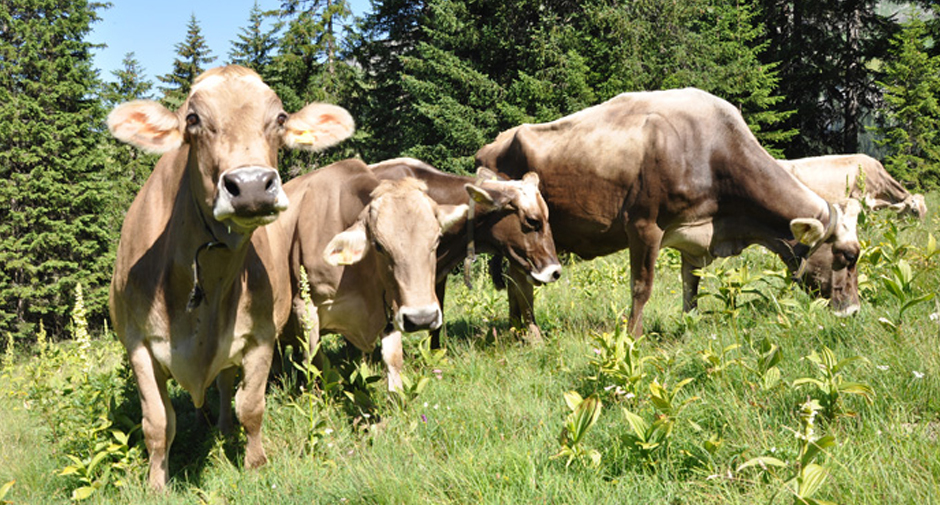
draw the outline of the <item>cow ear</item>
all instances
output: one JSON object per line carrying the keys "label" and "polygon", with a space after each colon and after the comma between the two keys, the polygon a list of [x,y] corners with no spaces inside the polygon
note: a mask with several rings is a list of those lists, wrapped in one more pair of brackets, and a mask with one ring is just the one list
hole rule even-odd
{"label": "cow ear", "polygon": [[107,119],[107,125],[112,135],[119,140],[131,144],[148,152],[160,154],[165,153],[179,147],[182,143],[183,137],[178,116],[157,102],[146,100],[136,100],[119,105],[109,115]]}
{"label": "cow ear", "polygon": [[285,125],[284,139],[286,147],[314,151],[321,150],[336,144],[352,135],[355,129],[355,123],[350,114],[343,108],[328,104],[314,103],[308,105],[301,110],[291,115]]}
{"label": "cow ear", "polygon": [[495,190],[488,190],[478,186],[467,183],[464,187],[476,205],[476,210],[482,214],[488,213],[503,208],[510,201],[509,197],[501,191]]}
{"label": "cow ear", "polygon": [[528,172],[523,176],[522,181],[527,184],[533,185],[538,187],[540,180],[538,174],[535,172]]}
{"label": "cow ear", "polygon": [[804,245],[813,246],[825,237],[825,228],[819,220],[812,218],[798,218],[792,220],[790,224],[791,230],[795,238]]}
{"label": "cow ear", "polygon": [[478,181],[488,181],[500,180],[498,175],[492,170],[486,167],[478,167],[476,175]]}
{"label": "cow ear", "polygon": [[440,205],[437,210],[437,218],[441,226],[442,233],[445,233],[466,218],[469,209],[466,204],[456,205],[457,206],[445,205]]}
{"label": "cow ear", "polygon": [[365,231],[365,226],[363,221],[357,221],[357,223],[333,237],[327,246],[324,251],[324,260],[332,266],[351,265],[360,261],[364,256],[369,247],[369,243]]}

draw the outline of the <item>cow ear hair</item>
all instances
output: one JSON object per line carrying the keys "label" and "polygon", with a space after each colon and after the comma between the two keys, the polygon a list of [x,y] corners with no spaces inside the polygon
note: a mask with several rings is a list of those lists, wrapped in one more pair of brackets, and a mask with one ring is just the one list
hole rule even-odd
{"label": "cow ear hair", "polygon": [[524,183],[533,185],[538,187],[540,180],[538,174],[535,172],[528,172],[523,176],[522,180]]}
{"label": "cow ear hair", "polygon": [[804,245],[814,246],[825,237],[825,228],[819,220],[812,218],[797,218],[792,220],[790,224],[791,230],[795,238]]}
{"label": "cow ear hair", "polygon": [[488,213],[503,208],[509,203],[510,199],[504,192],[492,189],[486,189],[470,183],[464,185],[466,190],[476,205],[475,210],[482,214]]}
{"label": "cow ear hair", "polygon": [[370,245],[366,235],[364,222],[360,220],[350,227],[333,237],[324,250],[324,260],[329,264],[333,266],[350,265],[357,263],[363,258]]}
{"label": "cow ear hair", "polygon": [[107,119],[107,125],[112,135],[120,141],[128,143],[148,152],[162,154],[177,148],[182,144],[183,137],[178,116],[157,102],[146,100],[137,100],[124,103],[112,110]]}
{"label": "cow ear hair", "polygon": [[441,226],[442,233],[445,233],[467,217],[467,215],[469,208],[466,204],[455,205],[457,206],[445,205],[439,205],[437,211],[437,218]]}
{"label": "cow ear hair", "polygon": [[286,147],[312,151],[318,151],[336,144],[352,135],[355,129],[355,123],[349,112],[342,108],[334,105],[318,103],[313,103],[306,106],[301,110],[291,115],[285,124],[284,139]]}

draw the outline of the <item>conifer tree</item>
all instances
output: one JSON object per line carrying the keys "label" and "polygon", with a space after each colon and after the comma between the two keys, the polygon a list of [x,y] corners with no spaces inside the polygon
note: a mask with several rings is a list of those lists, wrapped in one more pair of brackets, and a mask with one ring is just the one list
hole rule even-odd
{"label": "conifer tree", "polygon": [[884,80],[878,83],[884,88],[885,106],[880,110],[879,119],[881,126],[875,129],[882,139],[879,143],[889,148],[890,153],[885,160],[885,167],[893,176],[914,186],[933,188],[940,187],[940,104],[937,99],[940,94],[940,56],[930,56],[927,52],[927,27],[923,20],[913,15],[900,32],[893,38],[891,58],[886,62]]}
{"label": "conifer tree", "polygon": [[248,26],[242,28],[236,41],[232,41],[232,48],[229,53],[229,62],[251,68],[263,76],[267,73],[279,41],[276,36],[277,28],[266,31],[263,30],[264,14],[256,0],[249,14]]}
{"label": "conifer tree", "polygon": [[175,110],[184,102],[196,77],[207,69],[207,65],[216,60],[216,56],[211,56],[211,52],[201,33],[201,26],[193,13],[187,27],[187,35],[184,41],[175,45],[177,56],[173,63],[173,69],[171,73],[157,77],[159,81],[167,85],[159,88],[164,94],[161,101],[169,108]]}
{"label": "conifer tree", "polygon": [[0,332],[12,332],[20,338],[31,338],[41,321],[56,335],[63,335],[69,319],[73,288],[80,282],[86,287],[85,302],[92,324],[100,324],[106,312],[107,289],[113,258],[108,249],[115,238],[107,224],[110,186],[101,147],[104,111],[93,97],[101,85],[91,63],[92,44],[85,40],[103,4],[81,0],[6,0],[0,4],[0,68],[0,194]]}
{"label": "conifer tree", "polygon": [[[124,214],[139,190],[150,174],[158,156],[146,153],[128,144],[119,141],[108,134],[106,140],[109,160],[107,166],[109,177],[113,185],[111,197],[113,205],[109,205],[110,227],[118,236]],[[132,52],[125,55],[120,69],[111,72],[115,80],[104,84],[101,96],[104,105],[109,110],[124,102],[141,99],[150,99],[153,83],[146,78],[144,70]]]}

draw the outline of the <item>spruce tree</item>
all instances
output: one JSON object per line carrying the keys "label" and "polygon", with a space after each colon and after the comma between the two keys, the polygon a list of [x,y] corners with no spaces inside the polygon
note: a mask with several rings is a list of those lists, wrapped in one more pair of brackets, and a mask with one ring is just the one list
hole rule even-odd
{"label": "spruce tree", "polygon": [[[113,185],[111,198],[113,205],[109,206],[110,228],[118,235],[124,214],[138,191],[150,174],[159,156],[145,153],[128,144],[119,141],[107,134],[108,173]],[[125,102],[141,99],[150,99],[153,83],[145,77],[145,72],[132,52],[125,55],[120,69],[111,72],[115,80],[104,84],[101,98],[104,105],[109,110]]]}
{"label": "spruce tree", "polygon": [[83,0],[6,0],[0,4],[0,185],[0,333],[11,332],[21,338],[31,338],[41,322],[56,335],[62,335],[68,323],[73,289],[80,281],[86,288],[85,302],[92,324],[100,324],[106,313],[107,288],[113,260],[108,247],[116,239],[108,225],[107,209],[110,205],[110,185],[102,149],[104,110],[93,97],[101,85],[91,63],[92,44],[85,40],[103,5]]}
{"label": "spruce tree", "polygon": [[940,56],[930,56],[927,52],[928,33],[926,23],[913,15],[893,39],[891,58],[886,62],[884,80],[878,83],[884,88],[884,106],[879,112],[879,126],[876,130],[882,139],[879,144],[888,147],[890,153],[885,160],[885,167],[896,178],[916,187],[940,188],[940,104],[937,97],[940,92]]}
{"label": "spruce tree", "polygon": [[264,14],[256,0],[249,14],[248,26],[242,28],[236,41],[232,41],[232,48],[229,53],[229,62],[251,68],[263,76],[267,73],[279,41],[276,36],[277,28],[265,31],[262,28],[265,19]]}
{"label": "spruce tree", "polygon": [[171,73],[157,77],[159,81],[168,85],[159,87],[164,94],[161,101],[169,108],[175,110],[184,102],[196,77],[207,69],[207,65],[216,60],[216,56],[211,56],[211,52],[201,33],[201,28],[197,19],[193,13],[187,27],[187,35],[184,41],[175,45],[177,56],[173,63],[173,69]]}

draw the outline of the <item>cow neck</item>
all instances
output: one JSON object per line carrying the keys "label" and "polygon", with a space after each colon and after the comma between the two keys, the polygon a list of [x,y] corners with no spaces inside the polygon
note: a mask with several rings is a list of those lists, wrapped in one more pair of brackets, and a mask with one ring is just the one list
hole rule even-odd
{"label": "cow neck", "polygon": [[[196,189],[201,183],[200,177],[201,173],[193,151],[191,150],[187,171],[190,178],[190,202],[193,206],[203,228],[205,240],[196,248],[191,265],[193,280],[193,286],[189,296],[186,308],[187,312],[191,312],[200,306],[205,299],[205,291],[202,280],[202,269],[200,265],[200,258],[203,253],[215,249],[226,249],[234,252],[240,249],[247,242],[242,234],[228,230],[222,240],[214,229],[223,225],[212,219],[208,218],[198,198]],[[219,233],[225,233],[221,229]]]}
{"label": "cow neck", "polygon": [[472,290],[471,269],[473,261],[475,257],[474,223],[475,217],[475,201],[473,197],[469,198],[467,220],[467,235],[468,239],[467,250],[467,254],[464,260],[464,282],[467,288]]}
{"label": "cow neck", "polygon": [[801,257],[799,267],[792,277],[794,281],[798,281],[803,278],[808,262],[808,258],[812,256],[833,234],[837,225],[839,215],[833,204],[827,201],[828,211],[828,224],[823,236],[817,243],[810,247],[806,255]]}

